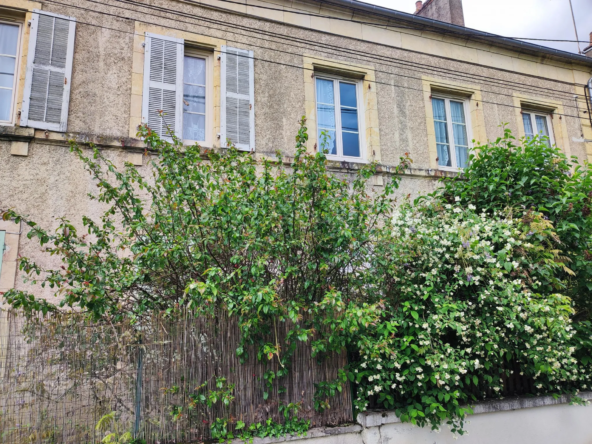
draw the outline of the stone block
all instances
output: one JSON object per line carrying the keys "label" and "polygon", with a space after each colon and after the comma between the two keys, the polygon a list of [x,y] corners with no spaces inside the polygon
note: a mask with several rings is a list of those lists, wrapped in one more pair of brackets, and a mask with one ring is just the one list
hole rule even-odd
{"label": "stone block", "polygon": [[128,162],[129,162],[136,166],[143,166],[143,159],[144,155],[142,153],[138,153],[134,152],[135,153],[128,153]]}
{"label": "stone block", "polygon": [[11,155],[20,156],[28,156],[29,146],[29,142],[21,141],[15,141],[11,142]]}
{"label": "stone block", "polygon": [[17,261],[11,262],[6,262],[2,264],[2,268],[0,274],[0,288],[6,289],[10,289],[14,287],[14,285],[17,269]]}
{"label": "stone block", "polygon": [[143,74],[136,73],[132,73],[132,94],[142,96],[143,92]]}
{"label": "stone block", "polygon": [[6,233],[4,243],[4,250],[2,259],[2,263],[17,261],[19,242],[19,234],[11,234],[14,233],[18,233],[18,231],[11,231]]}
{"label": "stone block", "polygon": [[133,117],[137,117],[141,118],[142,116],[142,96],[140,95],[133,94],[131,100],[130,116]]}
{"label": "stone block", "polygon": [[132,72],[134,73],[143,74],[144,66],[144,53],[142,52],[138,52],[134,51],[133,54],[133,59]]}

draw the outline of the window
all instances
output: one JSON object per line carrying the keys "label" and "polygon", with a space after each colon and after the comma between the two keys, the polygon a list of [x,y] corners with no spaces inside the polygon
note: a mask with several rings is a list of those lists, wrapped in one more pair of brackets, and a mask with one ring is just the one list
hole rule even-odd
{"label": "window", "polygon": [[467,103],[465,100],[459,100],[442,97],[432,97],[432,104],[437,148],[438,162],[439,167],[452,169],[465,168],[467,165],[469,151],[467,117],[466,109]]}
{"label": "window", "polygon": [[[331,157],[344,160],[363,159],[362,135],[360,130],[361,110],[359,105],[360,87],[362,82],[321,77],[316,77],[316,95],[318,143],[319,149],[323,149]],[[322,135],[322,131],[328,135],[325,141]]]}
{"label": "window", "polygon": [[208,105],[210,101],[209,86],[210,81],[209,76],[210,56],[190,49],[186,48],[184,59],[183,80],[183,114],[182,119],[183,139],[188,142],[200,142],[205,143],[208,138],[208,130],[211,112]]}
{"label": "window", "polygon": [[16,82],[17,78],[18,54],[19,48],[20,25],[0,22],[0,123],[9,124],[13,123]]}
{"label": "window", "polygon": [[526,137],[530,139],[537,135],[547,137],[546,142],[549,146],[554,143],[552,135],[551,129],[550,115],[536,112],[526,112],[522,111],[522,116],[524,127]]}

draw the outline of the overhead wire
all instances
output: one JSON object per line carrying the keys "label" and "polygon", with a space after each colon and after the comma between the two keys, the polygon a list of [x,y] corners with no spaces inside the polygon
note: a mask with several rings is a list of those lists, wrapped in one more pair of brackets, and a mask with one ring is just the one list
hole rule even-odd
{"label": "overhead wire", "polygon": [[[484,36],[480,36],[474,33],[463,33],[459,31],[443,30],[446,33],[463,36],[471,39],[488,43]],[[213,8],[225,12],[231,12],[226,8],[217,7],[210,4],[205,5],[195,0],[183,0],[184,2],[203,7]],[[343,18],[338,18],[331,16],[324,16],[298,11],[297,14],[308,15],[312,17],[327,18],[342,21],[353,21],[353,19]],[[441,34],[440,29],[437,31],[430,30],[426,24],[426,28],[400,28],[403,29],[409,29],[436,34]],[[348,9],[362,13],[367,13],[369,12],[358,8],[349,7]],[[502,38],[513,39],[510,37],[505,37],[493,34],[489,34],[488,38]],[[379,27],[388,25],[371,22],[367,22],[368,25]],[[270,9],[280,11],[279,9],[260,5],[256,6],[265,9]],[[432,38],[424,35],[421,37],[431,40],[442,42],[437,38]],[[495,54],[504,55],[501,53],[485,49],[481,50]],[[255,5],[233,2],[243,6],[255,7]],[[464,47],[466,46],[453,42],[447,42],[448,44]],[[258,18],[260,18],[251,14],[238,12],[243,15]],[[390,20],[392,18],[379,14],[375,14]],[[293,10],[281,10],[282,12],[293,13]],[[216,0],[231,3],[234,0]],[[403,34],[415,36],[417,35],[403,32]],[[551,66],[561,67],[563,66],[551,64]],[[341,5],[335,5],[338,7],[344,7]],[[416,53],[417,51],[408,50]],[[331,2],[322,2],[331,4]],[[392,26],[396,28],[396,25],[390,25]],[[446,59],[449,58],[439,56]],[[572,54],[567,52],[565,54]],[[435,23],[433,26],[437,26]],[[321,30],[316,30],[322,32]]]}
{"label": "overhead wire", "polygon": [[[525,85],[522,83],[502,80],[476,74],[464,74],[444,68],[439,68],[435,69],[419,63],[420,69],[409,68],[405,63],[415,63],[395,59],[394,63],[403,63],[403,67],[386,63],[384,57],[371,55],[364,53],[360,54],[356,51],[352,51],[341,48],[335,48],[335,50],[340,50],[339,54],[324,50],[316,50],[322,52],[334,55],[341,55],[345,53],[351,54],[368,59],[377,60],[385,64],[390,67],[400,69],[417,72],[424,74],[426,70],[451,77],[455,79],[459,78],[468,79],[474,83],[475,79],[486,78],[490,85],[505,88],[509,85],[513,84],[521,90],[532,93],[545,95],[553,99],[557,98],[556,94],[552,95],[546,91],[552,91],[555,93],[564,95],[563,99],[572,101],[575,94],[584,101],[585,99],[584,95],[571,91],[566,91],[554,90],[534,85]],[[132,4],[138,6],[185,17],[193,18],[197,20],[211,22],[212,19],[202,17],[179,11],[172,12],[156,6],[140,4],[132,0],[113,0],[121,3]],[[255,44],[251,44],[252,46],[292,55],[303,56],[300,54],[259,45]],[[272,40],[264,39],[259,36],[256,37],[239,33],[233,30],[232,33],[250,38],[254,38],[276,44],[282,44],[282,42],[277,42]],[[87,1],[98,4],[116,7],[129,12],[135,12],[133,10],[95,0],[87,0]],[[492,91],[481,88],[481,91],[503,96],[514,97],[512,94],[505,94],[498,91]],[[405,77],[417,80],[417,76],[407,76],[399,73],[395,73],[400,77]],[[389,71],[382,71],[376,68],[374,72],[379,72],[391,75],[396,74]],[[543,101],[539,99],[542,102],[555,106],[556,102]],[[222,31],[218,28],[203,25],[199,25],[220,31]],[[193,25],[196,23],[181,21],[179,22]],[[439,83],[445,86],[445,83],[436,81],[433,83]],[[572,108],[577,108],[572,105],[563,105]],[[566,83],[570,86],[577,86],[576,84]],[[353,64],[349,63],[350,66],[358,66]],[[295,46],[301,48],[308,49],[300,46]],[[249,32],[260,32],[258,30]],[[228,26],[226,23],[221,25]],[[364,68],[362,65],[357,67]],[[312,42],[310,45],[316,45]]]}
{"label": "overhead wire", "polygon": [[[547,89],[543,92],[539,89],[542,88],[534,85],[527,86],[521,83],[511,82],[517,85],[520,90],[537,94],[541,94],[557,99],[556,95],[552,96],[547,93],[546,90],[553,91],[556,93],[565,95],[570,97],[564,97],[565,100],[571,101],[574,95],[583,96],[580,94],[575,93],[572,91],[563,91]],[[298,56],[302,55],[286,51],[250,43],[251,46],[258,47],[269,50]],[[115,7],[130,12],[137,12],[130,9],[94,0],[89,0],[87,1],[105,6]],[[272,40],[264,39],[259,36],[256,37],[249,35],[239,33],[234,30],[229,32],[249,38],[254,38],[261,40],[268,41],[275,44],[281,44],[281,42],[277,42]],[[426,69],[431,69],[423,67],[419,70],[410,68],[387,64],[387,66],[399,69],[424,73]],[[208,21],[204,17],[192,15],[178,11],[173,12],[173,14],[184,16],[189,16],[197,20]],[[432,71],[440,74],[447,75],[456,79],[460,77],[465,78],[467,77],[454,71],[453,74],[444,73],[440,71]],[[384,71],[378,70],[375,72],[382,72],[391,75],[396,75],[400,77],[406,77],[417,80],[417,77],[413,76],[408,76],[398,73],[393,73],[389,71]],[[512,95],[504,94],[497,91],[481,90],[484,92],[490,92],[497,95],[504,95],[512,97]],[[202,26],[221,32],[222,30],[218,28],[199,24]],[[555,106],[557,102],[552,102],[542,101],[538,100],[549,105]],[[93,9],[78,7],[78,8],[93,12],[100,12]],[[494,86],[501,85],[494,78],[494,82],[489,82]],[[132,0],[114,0],[121,2],[130,2],[134,4]],[[154,9],[155,7],[146,5],[138,4],[140,6]],[[320,50],[320,52],[324,52],[329,54],[336,55],[329,51]],[[195,23],[180,21],[182,23],[186,23],[191,25],[195,25]],[[474,75],[470,74],[468,78],[472,81],[476,80],[470,76]],[[572,108],[576,108],[574,105],[563,105]],[[507,87],[507,83],[502,83],[501,87]],[[118,17],[132,20],[132,18],[119,16]],[[442,82],[434,81],[433,83],[445,84]],[[161,10],[161,12],[172,12],[168,10],[165,11]],[[63,4],[63,3],[53,1],[54,3]],[[369,56],[376,60],[377,57]],[[385,63],[381,58],[377,59]],[[357,66],[350,63],[349,66]],[[225,22],[223,26],[228,26]],[[566,83],[571,86],[573,86],[573,84]],[[473,76],[480,77],[479,75],[475,75]],[[254,33],[258,31],[250,31]],[[228,39],[226,39],[232,41],[234,40]],[[341,52],[345,52],[342,49]],[[178,22],[179,20],[174,19]]]}
{"label": "overhead wire", "polygon": [[[440,34],[448,34],[469,37],[480,37],[474,33],[448,30],[446,29],[439,29],[435,31],[428,29],[430,25],[419,26],[403,26],[395,24],[384,24],[340,17],[320,14],[312,14],[309,12],[289,10],[256,4],[252,4],[244,3],[232,0],[215,0],[226,3],[274,11],[283,12],[299,15],[303,15],[320,18],[325,18],[367,25],[398,29],[406,29],[432,32],[436,32]],[[590,43],[586,41],[572,40],[567,40],[547,39],[524,37],[510,37],[493,34],[489,34],[489,37],[496,37],[517,40],[525,40],[555,42],[563,42]],[[350,7],[351,12],[360,12],[368,14],[369,12],[362,9]],[[372,13],[378,15],[392,21],[392,18],[374,11]],[[205,5],[194,0],[184,0],[190,3],[205,6]],[[406,21],[410,19],[401,18],[400,20]],[[402,13],[412,16],[412,14],[401,12]],[[345,7],[341,5],[335,5],[338,7]]]}
{"label": "overhead wire", "polygon": [[[223,26],[235,28],[245,29],[249,32],[264,33],[267,35],[271,35],[276,38],[293,41],[296,40],[286,36],[259,29],[238,25],[231,26],[226,23],[221,21],[176,10],[174,11],[161,7],[139,3],[132,0],[113,0],[119,2],[134,5],[163,12],[185,17],[193,18],[197,20],[213,23]],[[454,76],[460,77],[479,78],[486,78],[495,82],[506,82],[495,78],[472,73],[464,75],[452,70],[440,67],[436,68],[427,65],[400,59],[391,58],[390,59],[395,61],[392,63],[399,63],[405,66],[414,65],[421,66],[423,70],[430,70],[439,73],[446,71],[452,72]],[[104,6],[119,8],[129,12],[137,12],[131,9],[95,0],[86,0],[86,1]],[[377,58],[373,56],[369,56],[365,53],[360,54],[356,51],[333,46],[337,50],[348,53],[354,53],[363,56]],[[545,88],[534,85],[525,86],[523,83],[509,81],[512,83],[520,86],[524,90],[529,90],[529,88]],[[265,40],[277,44],[282,43],[264,39],[258,36],[256,37],[239,33],[234,30],[232,32],[237,35],[241,35],[250,38],[256,38],[260,40]],[[252,44],[252,46],[295,55],[300,55],[272,48]],[[558,80],[552,80],[556,83],[562,83],[571,86],[577,86],[579,85]],[[550,90],[562,94],[575,94],[582,95],[574,92],[570,92],[555,90]],[[550,80],[542,77],[529,74],[523,74],[523,75],[544,80]],[[453,60],[456,62],[481,66],[472,62]],[[298,42],[310,45],[316,45],[313,43],[301,40]],[[201,26],[221,31],[221,29],[200,24]],[[97,11],[87,8],[71,5],[78,8],[90,11]],[[191,25],[195,25],[195,23],[180,21],[182,23],[186,23]],[[511,71],[497,68],[501,71],[513,72]],[[431,54],[431,56],[443,58],[440,56]],[[414,70],[410,68],[400,68],[403,69]],[[192,0],[184,0],[189,3]],[[53,3],[64,4],[54,1]],[[331,53],[328,50],[323,52]],[[385,61],[378,57],[378,60]],[[227,10],[221,9],[223,11],[228,12]],[[325,45],[330,47],[333,45]],[[504,83],[503,86],[507,85]]]}
{"label": "overhead wire", "polygon": [[[148,22],[146,20],[120,16],[119,15],[90,9],[62,3],[56,0],[42,0],[48,2],[70,7],[72,6],[100,14],[127,20],[132,20],[144,23],[159,26],[163,25],[160,23]],[[300,65],[296,65],[264,59],[259,57],[252,57],[237,55],[240,57],[251,58],[256,61],[288,67],[301,70],[315,72],[314,68],[307,68]],[[423,88],[417,88],[391,83],[381,82],[374,80],[366,80],[369,84],[382,85],[398,88],[424,92]],[[91,26],[128,34],[136,36],[144,36],[135,32],[126,31],[86,22],[75,20],[78,23],[85,24]],[[470,100],[472,101],[519,109],[523,107],[484,100],[477,100],[472,98]],[[569,117],[580,119],[582,117],[569,114],[555,112],[554,115]],[[214,51],[223,54],[226,52],[214,49]],[[184,29],[170,27],[168,28],[184,31]],[[397,73],[387,73],[396,77]],[[39,14],[43,15],[43,11],[38,11]]]}
{"label": "overhead wire", "polygon": [[[574,95],[585,96],[574,91],[561,91],[535,85],[525,85],[519,82],[509,81],[472,73],[463,74],[457,71],[441,67],[436,67],[386,56],[377,56],[324,43],[322,46],[333,48],[340,53],[336,54],[322,49],[317,51],[324,52],[334,55],[350,54],[375,60],[385,63],[385,58],[392,63],[397,63],[403,66],[387,65],[401,69],[423,73],[427,70],[436,73],[450,76],[454,78],[467,78],[473,81],[484,78],[494,86],[506,87],[510,85],[514,85],[525,91],[540,93],[541,89],[545,91],[550,91],[568,96],[570,101]],[[112,0],[117,2],[134,5],[163,12],[207,22],[229,27],[228,24],[209,18],[180,11],[172,11],[157,6],[141,4],[133,0]],[[248,32],[271,34],[276,38],[304,44],[311,46],[320,46],[319,44],[300,40],[270,32],[238,25],[234,25],[233,28],[247,28]],[[87,0],[88,2],[115,7],[130,12],[136,12],[131,9],[94,0]],[[252,44],[253,46],[293,55],[301,56],[302,55],[283,50]],[[239,33],[233,30],[234,34],[266,41],[277,44],[283,43]],[[551,81],[568,85],[584,87],[584,85],[555,80]],[[551,79],[525,74],[524,75],[547,81]],[[204,27],[222,31],[218,28],[199,24]],[[397,74],[403,77],[418,79],[416,77]],[[422,67],[419,69],[409,68],[409,65]],[[192,25],[196,23],[180,21]],[[466,63],[468,62],[455,60],[459,63]],[[501,94],[497,91],[491,92],[495,94]],[[293,45],[302,49],[304,47]],[[513,71],[503,70],[509,72]],[[385,73],[394,74],[389,72]]]}

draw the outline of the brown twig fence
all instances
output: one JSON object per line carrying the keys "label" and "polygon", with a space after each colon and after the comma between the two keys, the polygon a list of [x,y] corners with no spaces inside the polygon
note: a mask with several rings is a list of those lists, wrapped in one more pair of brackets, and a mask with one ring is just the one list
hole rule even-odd
{"label": "brown twig fence", "polygon": [[[211,422],[217,417],[230,418],[231,422],[240,420],[248,424],[273,419],[280,422],[278,405],[290,402],[302,402],[299,417],[309,419],[312,426],[336,425],[353,421],[350,391],[346,389],[329,401],[332,407],[321,414],[313,409],[314,383],[336,379],[338,370],[347,362],[345,354],[330,356],[320,360],[311,357],[309,344],[302,344],[295,350],[289,375],[273,382],[272,391],[266,390],[263,375],[268,369],[277,370],[277,359],[259,361],[253,352],[244,363],[239,362],[236,352],[239,342],[238,322],[222,314],[211,318],[198,318],[188,313],[172,319],[159,315],[140,325],[91,323],[76,314],[47,317],[32,323],[12,312],[0,311],[0,443],[30,444],[63,443],[79,444],[100,442],[106,433],[95,430],[96,423],[109,412],[116,412],[116,422],[110,425],[110,431],[130,432],[152,444],[201,442],[208,439]],[[198,405],[191,415],[183,414],[175,421],[171,414],[172,405],[186,406],[189,394],[195,394],[197,386],[205,382],[213,389],[217,377],[225,377],[234,385],[235,400],[227,408],[219,403],[210,409]],[[278,333],[285,336],[286,330]]]}

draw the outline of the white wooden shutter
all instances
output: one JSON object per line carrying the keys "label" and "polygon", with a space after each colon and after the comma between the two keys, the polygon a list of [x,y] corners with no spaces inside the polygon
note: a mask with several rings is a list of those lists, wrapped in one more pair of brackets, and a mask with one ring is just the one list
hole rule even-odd
{"label": "white wooden shutter", "polygon": [[74,18],[37,10],[32,15],[25,87],[21,112],[21,126],[27,126],[36,128],[63,132],[67,131],[67,124],[76,22]]}
{"label": "white wooden shutter", "polygon": [[[184,40],[150,33],[146,33],[145,56],[143,88],[142,121],[163,138],[171,140],[167,133],[169,128],[174,131],[177,137],[182,138],[183,88]],[[163,113],[161,118],[160,111]]]}
{"label": "white wooden shutter", "polygon": [[254,70],[253,51],[222,46],[221,67],[221,138],[222,146],[226,146],[227,139],[231,140],[238,149],[249,150],[255,150],[254,109]]}

